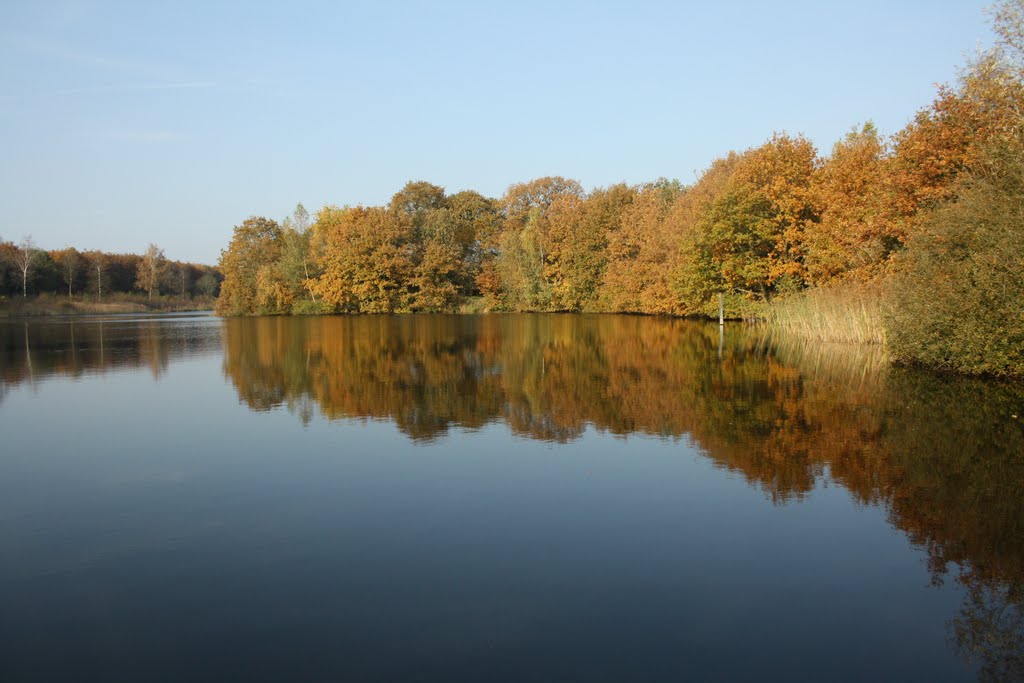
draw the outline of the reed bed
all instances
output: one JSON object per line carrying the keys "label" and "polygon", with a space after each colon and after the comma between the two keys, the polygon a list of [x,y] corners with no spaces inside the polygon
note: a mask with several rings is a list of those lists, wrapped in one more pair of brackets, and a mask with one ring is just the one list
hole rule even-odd
{"label": "reed bed", "polygon": [[810,340],[857,344],[884,344],[885,336],[881,306],[881,292],[878,286],[852,286],[841,288],[823,288],[811,290],[774,302],[766,309],[765,322],[771,329]]}

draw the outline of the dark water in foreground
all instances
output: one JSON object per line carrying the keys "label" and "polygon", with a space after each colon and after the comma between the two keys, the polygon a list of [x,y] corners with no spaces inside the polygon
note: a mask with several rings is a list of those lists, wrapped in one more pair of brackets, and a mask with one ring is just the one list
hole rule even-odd
{"label": "dark water in foreground", "polygon": [[0,680],[400,680],[404,681],[955,680],[1024,678],[1024,388],[887,369],[881,358],[845,347],[820,349],[762,338],[748,328],[726,328],[644,317],[522,316],[222,320],[201,316],[0,322]]}

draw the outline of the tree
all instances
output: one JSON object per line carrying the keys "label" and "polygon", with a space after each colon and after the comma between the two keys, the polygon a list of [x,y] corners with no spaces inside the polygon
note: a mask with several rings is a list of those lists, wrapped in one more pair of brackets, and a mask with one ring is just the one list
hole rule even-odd
{"label": "tree", "polygon": [[818,220],[810,185],[818,158],[813,145],[805,138],[776,134],[768,142],[739,156],[720,192],[698,219],[689,243],[694,255],[688,260],[685,277],[687,293],[699,302],[707,302],[715,292],[739,294],[747,300],[767,301],[774,292],[796,290],[806,281],[804,258],[806,235]]}
{"label": "tree", "polygon": [[507,307],[526,306],[528,310],[546,310],[551,302],[551,286],[547,279],[546,266],[549,244],[547,213],[558,197],[571,196],[581,199],[586,196],[579,182],[558,176],[551,176],[511,185],[501,203],[503,217],[500,235],[495,239],[496,253],[493,266],[486,265],[477,280],[483,294],[495,305]]}
{"label": "tree", "polygon": [[448,311],[456,307],[460,298],[460,277],[472,236],[460,230],[461,226],[450,210],[442,208],[426,212],[423,224],[419,231],[419,240],[415,248],[414,273],[410,283],[414,292],[412,306],[416,311]]}
{"label": "tree", "polygon": [[276,221],[262,217],[253,216],[234,228],[233,237],[227,249],[221,252],[220,265],[224,278],[216,305],[217,312],[223,315],[251,315],[259,312],[259,273],[263,267],[278,262],[282,247],[282,230]]}
{"label": "tree", "polygon": [[206,271],[198,278],[195,284],[199,292],[204,296],[211,297],[215,295],[218,285],[217,278],[212,272]]}
{"label": "tree", "polygon": [[477,279],[486,265],[494,261],[500,224],[496,202],[474,191],[466,190],[450,196],[447,200],[449,218],[453,223],[456,240],[464,246],[463,261],[459,277],[460,287],[463,295],[470,295],[478,288]]}
{"label": "tree", "polygon": [[1018,146],[993,150],[987,166],[962,179],[954,189],[959,199],[926,212],[897,262],[897,271],[888,289],[886,310],[888,347],[896,360],[923,364],[957,372],[1009,376],[1024,376],[1024,191],[1024,140]]}
{"label": "tree", "polygon": [[156,245],[151,243],[143,256],[138,268],[135,286],[148,292],[148,297],[151,301],[154,292],[159,290],[160,281],[166,265],[166,261],[163,250]]}
{"label": "tree", "polygon": [[637,188],[633,201],[625,207],[618,225],[609,225],[606,235],[607,247],[607,265],[601,285],[601,298],[607,310],[655,314],[671,314],[680,312],[671,284],[679,250],[678,224],[667,220],[674,206],[686,193],[686,189],[676,180],[661,179]]}
{"label": "tree", "polygon": [[820,221],[806,236],[806,268],[808,281],[815,285],[827,284],[841,278],[870,279],[900,246],[892,195],[890,191],[890,161],[887,144],[870,121],[858,129],[851,130],[844,139],[836,143],[829,158],[825,160],[812,179],[813,201],[820,211]]}
{"label": "tree", "polygon": [[608,255],[608,236],[620,230],[624,213],[633,202],[636,195],[635,189],[621,183],[604,189],[595,189],[584,200],[569,194],[559,196],[551,205],[547,219],[548,251],[545,272],[547,280],[551,283],[554,309],[567,311],[594,310],[597,306],[600,286],[604,278]]}
{"label": "tree", "polygon": [[429,211],[446,208],[445,188],[423,181],[410,181],[398,192],[391,199],[388,206],[389,209],[404,216],[414,228],[420,229]]}
{"label": "tree", "polygon": [[27,285],[30,272],[39,255],[39,249],[37,248],[31,235],[26,235],[18,246],[15,256],[15,262],[21,274],[22,282],[23,298],[27,297]]}
{"label": "tree", "polygon": [[397,212],[378,207],[366,208],[362,207],[348,208],[326,207],[317,214],[317,230],[325,242],[319,264],[322,274],[313,285],[313,290],[327,304],[343,312],[387,313],[409,311],[414,300],[412,284],[415,268],[413,258],[412,229],[407,218]]}
{"label": "tree", "polygon": [[191,268],[186,264],[179,264],[176,270],[176,282],[179,286],[179,294],[183,299],[187,294],[190,283],[190,274]]}
{"label": "tree", "polygon": [[107,271],[108,263],[107,255],[99,251],[90,251],[85,254],[88,261],[89,279],[90,288],[96,292],[97,300],[101,302],[104,285],[104,275]]}
{"label": "tree", "polygon": [[75,248],[71,247],[56,253],[58,254],[56,259],[60,266],[63,279],[68,288],[68,297],[71,298],[74,284],[80,267],[81,257],[78,251]]}
{"label": "tree", "polygon": [[287,310],[306,292],[312,300],[316,303],[316,295],[312,292],[311,285],[312,279],[319,274],[311,264],[312,235],[310,229],[309,214],[300,202],[291,216],[284,220],[282,226],[282,244],[281,255],[275,273],[280,280],[280,300],[283,307],[282,312]]}

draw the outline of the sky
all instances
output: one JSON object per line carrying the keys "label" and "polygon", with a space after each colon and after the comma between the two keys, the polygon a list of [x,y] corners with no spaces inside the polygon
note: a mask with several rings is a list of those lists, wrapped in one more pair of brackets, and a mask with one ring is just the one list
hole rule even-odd
{"label": "sky", "polygon": [[3,0],[0,4],[0,240],[20,241],[27,234],[42,248],[78,247],[140,253],[155,242],[173,259],[214,264],[236,225],[252,214],[282,219],[300,202],[312,211],[326,204],[381,204],[409,180],[429,180],[453,192],[468,188],[499,197],[509,184],[547,175],[575,177],[587,188],[668,177],[690,182],[716,157],[762,143],[776,131],[806,134],[824,154],[851,126],[870,119],[887,135],[897,131],[934,98],[936,84],[952,81],[971,54],[992,41],[982,1],[966,0],[827,2],[357,2],[58,2]]}

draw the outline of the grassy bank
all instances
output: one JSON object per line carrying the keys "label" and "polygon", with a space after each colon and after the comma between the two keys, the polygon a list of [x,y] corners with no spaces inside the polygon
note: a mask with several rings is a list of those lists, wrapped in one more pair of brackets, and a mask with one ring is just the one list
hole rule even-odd
{"label": "grassy bank", "polygon": [[207,310],[213,309],[213,299],[206,297],[185,298],[168,296],[161,296],[150,299],[144,295],[115,295],[99,301],[89,298],[56,296],[51,294],[42,294],[37,296],[25,298],[20,297],[4,298],[0,297],[0,317],[113,314],[119,313],[172,312]]}

